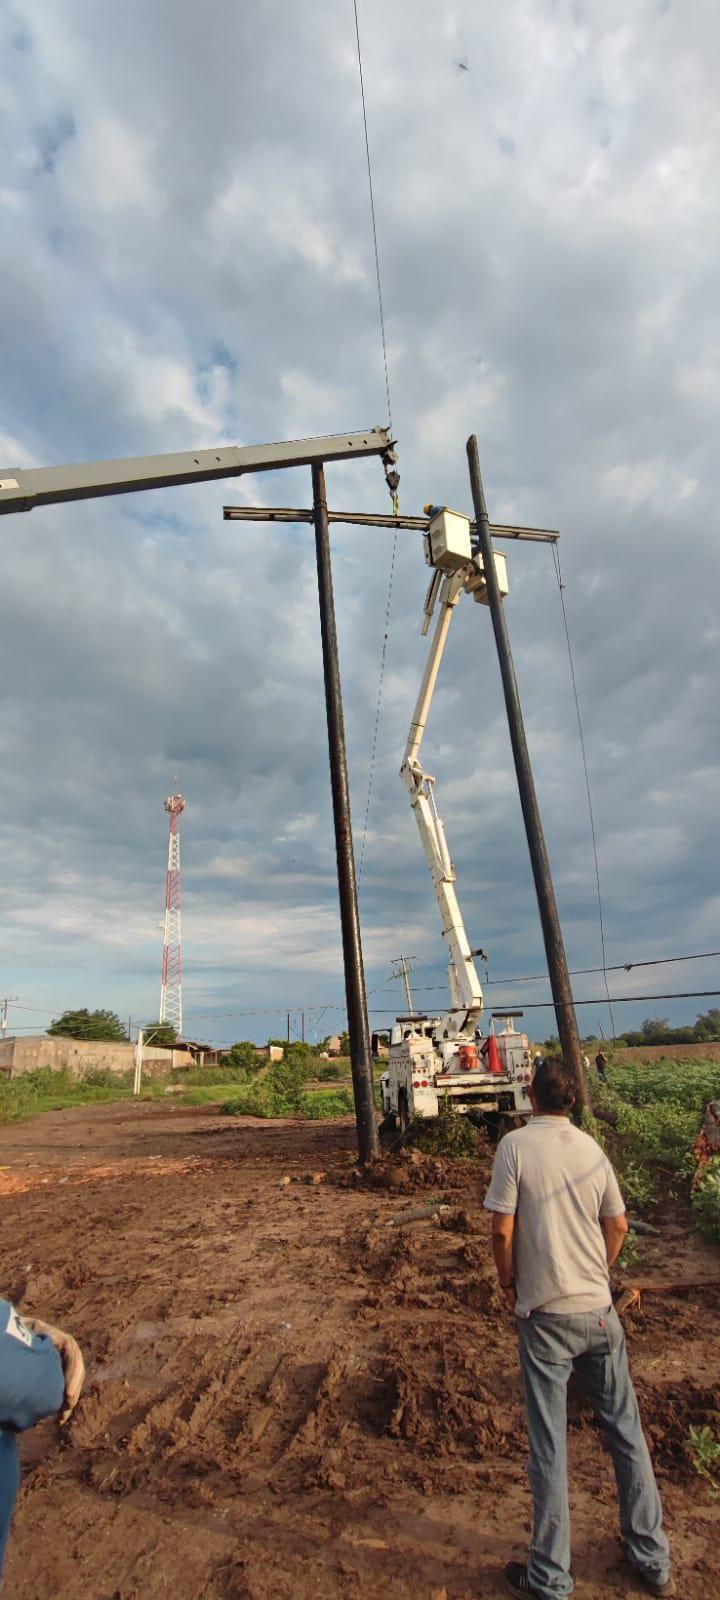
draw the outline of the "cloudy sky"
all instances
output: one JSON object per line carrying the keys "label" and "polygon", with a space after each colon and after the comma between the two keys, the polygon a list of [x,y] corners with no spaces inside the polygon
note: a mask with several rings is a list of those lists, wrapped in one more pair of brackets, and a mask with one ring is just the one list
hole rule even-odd
{"label": "cloudy sky", "polygon": [[[361,0],[360,12],[403,511],[417,513],[428,500],[468,509],[465,437],[477,431],[491,516],[558,527],[596,811],[609,962],[614,964],[717,948],[718,401],[720,397],[718,12],[711,0],[508,0],[500,7],[463,0]],[[0,145],[0,469],[360,429],[386,420],[352,0],[148,1],[10,0],[1,13]],[[39,1031],[65,1005],[104,1005],[141,1019],[157,1015],[166,836],[163,802],[177,774],[187,801],[183,838],[186,1031],[223,1041],[284,1031],[286,1008],[307,1008],[309,1037],[342,1024],[343,987],[311,530],[222,523],[224,502],[308,503],[307,471],[40,510],[2,520],[2,893],[0,994],[17,995],[12,1024]],[[458,611],[427,741],[472,943],[485,946],[493,980],[543,973],[543,953],[488,615],[468,601]],[[377,760],[360,894],[372,1020],[385,1022],[396,1001],[389,963],[402,950],[416,957],[418,999],[442,1002],[443,949],[434,897],[398,768],[426,650],[419,628],[427,575],[417,534],[399,535]],[[558,592],[548,547],[510,546],[509,623],[571,967],[598,966],[599,935],[587,807]],[[391,554],[388,532],[334,529],[333,547],[356,843],[362,840]],[[616,995],[720,988],[718,959],[612,975]],[[370,460],[329,469],[329,499],[336,508],[388,509],[380,465]],[[617,1007],[625,1027],[649,1015],[689,1019],[714,1001],[638,1001]],[[494,1003],[545,1000],[547,983],[490,988]],[[581,1028],[609,1027],[600,1003],[580,1009]],[[602,996],[601,978],[576,979],[579,1000]],[[547,1034],[552,1014],[527,1011],[530,1033]]]}

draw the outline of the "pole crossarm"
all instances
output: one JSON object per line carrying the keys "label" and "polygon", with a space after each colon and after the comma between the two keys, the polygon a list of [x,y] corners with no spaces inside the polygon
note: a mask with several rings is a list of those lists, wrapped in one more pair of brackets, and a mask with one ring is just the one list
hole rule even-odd
{"label": "pole crossarm", "polygon": [[[328,522],[413,531],[427,533],[431,519],[426,516],[418,517],[328,510]],[[296,523],[301,522],[312,524],[315,515],[311,509],[255,506],[224,506],[223,511],[224,520],[233,521]],[[556,543],[560,536],[557,530],[525,527],[521,525],[491,524],[490,530],[492,538],[551,543]],[[470,521],[471,536],[477,534],[476,522]]]}
{"label": "pole crossarm", "polygon": [[388,428],[375,427],[364,431],[250,446],[224,445],[213,449],[40,468],[0,468],[0,514],[27,511],[42,505],[196,483],[260,472],[385,454],[393,449],[393,440]]}

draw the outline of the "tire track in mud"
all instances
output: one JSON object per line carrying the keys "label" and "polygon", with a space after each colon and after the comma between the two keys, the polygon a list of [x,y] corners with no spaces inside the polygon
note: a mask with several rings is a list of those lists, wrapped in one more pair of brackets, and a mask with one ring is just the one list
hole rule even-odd
{"label": "tire track in mud", "polygon": [[[499,1595],[498,1568],[522,1547],[529,1503],[525,1480],[525,1433],[514,1328],[496,1294],[479,1181],[488,1167],[403,1157],[359,1181],[348,1162],[345,1130],[289,1128],[267,1137],[243,1128],[235,1150],[158,1182],[137,1175],[3,1199],[10,1271],[26,1274],[28,1309],[57,1310],[79,1333],[90,1355],[91,1383],[61,1443],[49,1426],[34,1437],[11,1561],[9,1591],[18,1600],[100,1600],[152,1600],[166,1592],[183,1600],[345,1600],[380,1586],[401,1600]],[[720,1571],[704,1548],[716,1511],[680,1445],[690,1420],[713,1419],[719,1360],[709,1322],[703,1377],[649,1363],[681,1359],[684,1337],[698,1344],[702,1305],[689,1298],[670,1307],[650,1298],[628,1322],[629,1339],[641,1358],[641,1400],[679,1541],[693,1567],[683,1593],[691,1600],[720,1588]],[[578,1401],[570,1410],[574,1505],[579,1533],[579,1600],[596,1600],[610,1580],[618,1595],[629,1592],[618,1568],[611,1467],[591,1417]],[[428,1197],[451,1207],[439,1222],[390,1229],[388,1222]],[[323,1167],[327,1180],[317,1186],[298,1181]]]}

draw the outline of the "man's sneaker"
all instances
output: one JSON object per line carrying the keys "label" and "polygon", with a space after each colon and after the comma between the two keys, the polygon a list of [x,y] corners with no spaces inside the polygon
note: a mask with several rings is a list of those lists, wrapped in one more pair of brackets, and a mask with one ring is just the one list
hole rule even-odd
{"label": "man's sneaker", "polygon": [[528,1576],[528,1570],[526,1565],[518,1562],[510,1562],[505,1566],[504,1575],[509,1592],[519,1600],[542,1600],[539,1592],[531,1587]]}
{"label": "man's sneaker", "polygon": [[660,1580],[649,1571],[643,1571],[631,1563],[634,1575],[649,1593],[664,1600],[668,1600],[677,1593],[675,1581],[671,1574],[664,1580]]}

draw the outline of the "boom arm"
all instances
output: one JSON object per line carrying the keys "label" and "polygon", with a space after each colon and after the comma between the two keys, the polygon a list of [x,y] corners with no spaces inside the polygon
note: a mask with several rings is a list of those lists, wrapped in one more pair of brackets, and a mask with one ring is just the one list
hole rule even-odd
{"label": "boom arm", "polygon": [[382,454],[388,469],[392,460],[392,438],[387,429],[376,427],[362,432],[243,447],[232,445],[173,454],[42,468],[0,468],[0,514],[32,510],[34,506],[200,482],[302,465]]}
{"label": "boom arm", "polygon": [[421,766],[419,755],[454,610],[466,586],[467,572],[457,572],[443,577],[439,591],[439,613],[407,742],[401,773],[402,780],[409,793],[435,890],[450,954],[448,971],[453,1009],[464,1009],[472,1013],[475,1021],[479,1021],[484,1007],[482,988],[474,962],[455,889],[456,874],[447,844],[444,826],[436,808],[434,794],[435,778]]}

